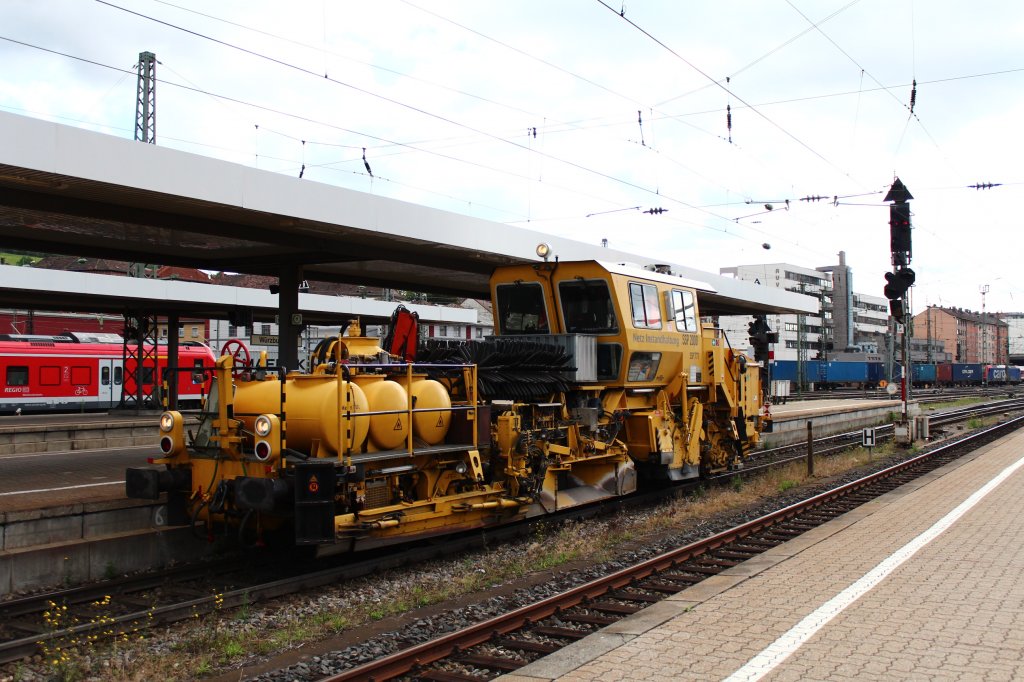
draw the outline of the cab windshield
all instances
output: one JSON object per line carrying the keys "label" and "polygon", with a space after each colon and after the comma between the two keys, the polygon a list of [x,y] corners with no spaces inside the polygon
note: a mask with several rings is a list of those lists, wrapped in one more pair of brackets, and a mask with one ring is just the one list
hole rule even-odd
{"label": "cab windshield", "polygon": [[559,282],[559,294],[567,333],[596,334],[617,334],[619,329],[607,282],[601,279],[578,279]]}
{"label": "cab windshield", "polygon": [[543,290],[540,283],[517,282],[512,284],[504,284],[496,286],[497,317],[502,335],[533,334],[549,334],[548,318],[545,310]]}

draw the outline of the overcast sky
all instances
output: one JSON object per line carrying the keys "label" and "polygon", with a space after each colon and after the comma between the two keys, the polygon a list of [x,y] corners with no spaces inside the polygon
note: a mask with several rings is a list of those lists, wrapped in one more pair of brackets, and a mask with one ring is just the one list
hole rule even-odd
{"label": "overcast sky", "polygon": [[931,304],[981,310],[981,285],[989,285],[985,310],[1024,311],[1024,246],[1017,209],[1024,184],[1024,3],[932,0],[616,0],[391,0],[282,2],[267,0],[3,0],[0,4],[0,109],[133,138],[136,94],[135,65],[142,50],[157,55],[157,144],[272,171],[525,227],[709,270],[741,264],[785,262],[810,267],[834,264],[845,250],[856,291],[880,296],[890,262],[885,192],[897,175],[913,194],[914,311]]}

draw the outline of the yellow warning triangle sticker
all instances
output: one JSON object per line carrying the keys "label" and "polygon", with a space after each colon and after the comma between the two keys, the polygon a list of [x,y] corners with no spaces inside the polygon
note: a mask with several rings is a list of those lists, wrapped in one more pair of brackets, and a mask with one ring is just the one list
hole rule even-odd
{"label": "yellow warning triangle sticker", "polygon": [[403,430],[403,426],[401,418],[399,418],[396,422],[396,424],[393,430]]}
{"label": "yellow warning triangle sticker", "polygon": [[439,427],[443,427],[443,416],[439,415],[439,417],[436,426]]}

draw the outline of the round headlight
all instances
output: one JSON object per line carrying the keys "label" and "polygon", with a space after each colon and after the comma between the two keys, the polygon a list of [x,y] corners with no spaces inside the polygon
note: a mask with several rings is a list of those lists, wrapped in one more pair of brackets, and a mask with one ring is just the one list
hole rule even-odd
{"label": "round headlight", "polygon": [[255,431],[258,436],[265,437],[270,434],[273,426],[271,419],[266,415],[260,415],[255,422]]}
{"label": "round headlight", "polygon": [[254,449],[256,458],[261,461],[266,461],[271,455],[271,445],[265,441],[258,441],[255,445]]}
{"label": "round headlight", "polygon": [[162,432],[170,432],[174,427],[175,418],[171,412],[163,412],[159,419],[159,427]]}
{"label": "round headlight", "polygon": [[536,255],[546,261],[550,255],[551,251],[551,247],[546,243],[540,243],[536,248]]}

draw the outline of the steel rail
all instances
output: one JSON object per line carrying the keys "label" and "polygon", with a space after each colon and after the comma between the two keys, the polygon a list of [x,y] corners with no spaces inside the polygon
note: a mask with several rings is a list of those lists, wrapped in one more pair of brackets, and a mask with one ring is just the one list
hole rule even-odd
{"label": "steel rail", "polygon": [[659,572],[775,525],[878,482],[906,471],[953,449],[977,442],[979,448],[994,437],[1024,426],[1024,417],[1018,417],[905,461],[722,532],[597,579],[564,592],[463,629],[397,652],[379,659],[325,678],[320,682],[346,682],[352,680],[367,680],[379,682],[412,672],[416,667],[429,664],[532,624]]}
{"label": "steel rail", "polygon": [[[116,616],[105,616],[96,623],[83,623],[0,643],[0,663],[18,660],[36,652],[41,644],[91,633],[101,629],[122,632],[169,623],[216,611],[326,585],[343,578],[369,574],[384,567],[393,567],[451,552],[453,547],[464,547],[479,544],[476,532],[429,548],[419,548],[396,555],[355,562],[221,592],[172,604],[157,605]],[[0,617],[5,621],[17,616],[44,610],[37,605],[50,600],[60,604],[87,604],[90,600],[154,587],[169,576],[180,577],[182,568],[162,571],[157,574],[122,579],[10,601],[0,605]],[[677,563],[764,528],[788,517],[783,515],[799,506],[794,506],[678,550],[678,554],[670,554],[650,560],[643,575],[633,572],[626,582],[664,569],[664,562]],[[548,607],[545,602],[523,609],[523,618],[534,621],[587,599],[602,590],[615,589],[620,584],[604,583],[612,586],[600,588],[599,584],[586,590],[584,585],[574,603]],[[230,572],[238,571],[238,565],[231,560],[218,564],[184,568],[191,575],[197,576],[220,568]],[[485,530],[491,540],[523,532],[516,527],[504,526]],[[590,516],[597,512],[588,508],[555,515],[564,518]],[[629,503],[625,497],[613,501],[617,504]],[[913,463],[937,451],[907,461]],[[1003,412],[1007,406],[999,405],[994,410]],[[749,473],[766,465],[743,470]],[[500,633],[516,629],[511,625]],[[623,569],[622,576],[627,575],[630,569]],[[893,471],[909,463],[886,470]],[[438,647],[453,646],[443,642]],[[614,574],[605,580],[615,580]]]}

